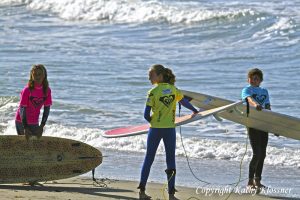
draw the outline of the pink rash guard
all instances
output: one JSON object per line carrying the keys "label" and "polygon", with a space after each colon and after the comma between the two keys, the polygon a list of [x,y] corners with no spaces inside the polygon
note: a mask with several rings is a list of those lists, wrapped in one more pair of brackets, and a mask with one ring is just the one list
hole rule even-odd
{"label": "pink rash guard", "polygon": [[43,91],[43,87],[44,86],[35,84],[34,90],[30,90],[28,86],[25,87],[22,91],[20,97],[20,104],[18,110],[17,109],[15,120],[18,122],[22,122],[20,114],[20,107],[26,107],[26,114],[27,124],[31,125],[35,125],[39,123],[39,119],[40,109],[44,106],[51,106],[52,104],[51,90],[49,87],[47,92],[47,96],[44,95]]}

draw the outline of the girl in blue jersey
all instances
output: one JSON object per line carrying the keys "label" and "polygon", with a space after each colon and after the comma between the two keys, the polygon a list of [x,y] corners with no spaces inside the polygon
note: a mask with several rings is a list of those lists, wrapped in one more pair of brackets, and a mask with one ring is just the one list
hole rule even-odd
{"label": "girl in blue jersey", "polygon": [[[145,189],[151,166],[154,160],[157,149],[161,140],[163,140],[165,148],[166,156],[167,168],[165,171],[167,175],[169,199],[173,200],[178,199],[174,196],[175,192],[175,181],[176,169],[175,160],[176,138],[175,121],[176,105],[179,101],[182,105],[191,110],[196,114],[198,112],[183,96],[180,90],[179,90],[174,86],[175,80],[175,76],[171,70],[159,64],[156,64],[151,67],[149,71],[149,79],[155,87],[148,92],[148,96],[144,113],[144,117],[150,124],[150,128],[148,133],[146,154],[142,168],[140,183],[138,189],[140,189],[139,195],[140,199],[151,199],[151,197],[145,194]],[[150,113],[152,109],[152,116]]]}
{"label": "girl in blue jersey", "polygon": [[[253,151],[253,155],[249,165],[249,176],[248,187],[253,188],[261,188],[266,187],[261,183],[263,166],[266,155],[266,150],[268,142],[268,133],[263,131],[252,128],[247,128],[251,146]],[[260,85],[263,80],[263,72],[259,69],[255,68],[248,71],[248,81],[249,85],[242,90],[242,99],[247,99],[250,105],[255,107],[258,110],[267,109],[271,110],[270,100],[269,99],[269,95],[267,89],[260,87]]]}

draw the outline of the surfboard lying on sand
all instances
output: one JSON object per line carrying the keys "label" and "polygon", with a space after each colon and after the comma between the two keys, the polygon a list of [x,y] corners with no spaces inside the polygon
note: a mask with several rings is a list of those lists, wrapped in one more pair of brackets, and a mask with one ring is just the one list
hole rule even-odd
{"label": "surfboard lying on sand", "polygon": [[[192,114],[176,118],[175,121],[176,126],[178,126],[193,122],[194,121],[199,120],[208,116],[221,112],[225,112],[225,111],[229,112],[233,112],[232,109],[238,105],[242,104],[242,100],[238,102],[230,103],[231,104],[221,106],[216,108],[211,108],[213,109],[203,111],[198,113],[194,116]],[[106,131],[102,134],[103,137],[110,138],[125,137],[143,134],[147,133],[149,128],[149,124],[141,124],[143,125],[132,126],[114,129]]]}
{"label": "surfboard lying on sand", "polygon": [[102,163],[102,155],[100,151],[91,146],[81,142],[68,139],[44,136],[39,139],[33,139],[33,137],[27,141],[24,136],[9,135],[3,136],[0,136],[0,183],[14,183],[37,182],[61,179],[77,176],[90,171]]}
{"label": "surfboard lying on sand", "polygon": [[[268,110],[257,111],[254,107],[250,107],[249,117],[247,117],[246,110],[246,105],[239,105],[230,112],[226,112],[218,113],[217,116],[226,119],[249,127],[276,134],[290,138],[300,140],[300,119],[295,117],[290,116],[278,113]],[[197,107],[207,110],[218,107],[226,105],[232,103],[232,101],[212,96],[194,92],[189,91],[181,90],[185,97],[191,100],[190,103]]]}

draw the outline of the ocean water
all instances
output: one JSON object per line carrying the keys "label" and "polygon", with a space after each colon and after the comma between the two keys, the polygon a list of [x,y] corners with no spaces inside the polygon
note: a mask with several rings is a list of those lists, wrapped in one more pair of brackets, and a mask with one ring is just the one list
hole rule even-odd
{"label": "ocean water", "polygon": [[[0,0],[0,135],[15,135],[14,116],[18,105],[20,91],[27,83],[31,64],[42,63],[47,66],[49,83],[53,93],[53,104],[44,135],[80,140],[100,149],[107,156],[97,171],[104,177],[121,179],[138,180],[140,167],[144,157],[146,135],[117,139],[106,139],[101,137],[101,132],[112,128],[144,123],[143,115],[146,93],[152,87],[148,79],[148,69],[153,64],[160,63],[171,68],[177,76],[177,86],[182,89],[209,94],[232,100],[239,100],[242,87],[247,86],[246,79],[247,70],[255,66],[264,70],[264,81],[261,86],[268,88],[271,98],[272,110],[300,118],[299,100],[300,96],[300,1],[224,0],[199,1],[168,0],[162,1],[123,0],[117,1],[95,0]],[[239,173],[239,163],[245,151],[246,143],[245,127],[228,121],[219,122],[210,117],[182,127],[183,142],[192,161],[192,166],[199,176],[215,184],[221,176],[225,183],[235,181]],[[264,181],[275,187],[292,187],[292,192],[283,196],[300,197],[300,145],[299,141],[281,137],[277,138],[270,134],[268,153],[265,162]],[[179,185],[195,187],[200,184],[191,175],[185,159],[185,154],[178,134],[177,146],[178,176],[177,181]],[[164,182],[165,177],[160,173],[165,167],[163,158],[164,150],[162,145],[158,150],[158,155],[153,167],[150,180]],[[251,150],[249,146],[244,160],[242,177],[247,178],[247,166],[251,156]],[[127,173],[119,172],[122,167]],[[229,170],[224,174],[224,167]],[[182,113],[190,113],[186,109]],[[200,170],[208,172],[203,174]]]}

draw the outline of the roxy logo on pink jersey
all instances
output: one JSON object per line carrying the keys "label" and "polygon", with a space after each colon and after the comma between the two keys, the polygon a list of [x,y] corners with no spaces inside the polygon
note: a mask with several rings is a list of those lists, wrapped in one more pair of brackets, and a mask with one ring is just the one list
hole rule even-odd
{"label": "roxy logo on pink jersey", "polygon": [[38,97],[30,96],[30,100],[32,104],[35,108],[37,108],[41,106],[42,106],[46,99],[46,97]]}

